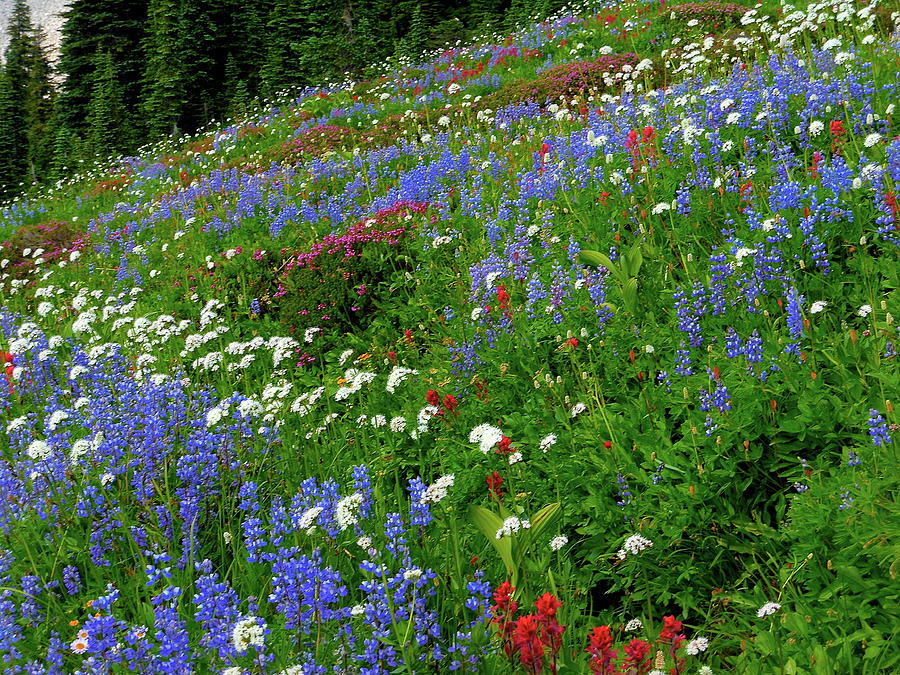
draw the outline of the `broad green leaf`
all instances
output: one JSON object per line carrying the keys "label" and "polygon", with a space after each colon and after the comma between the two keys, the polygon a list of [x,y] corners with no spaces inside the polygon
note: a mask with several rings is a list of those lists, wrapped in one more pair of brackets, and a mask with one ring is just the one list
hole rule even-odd
{"label": "broad green leaf", "polygon": [[508,537],[497,539],[496,534],[503,526],[503,521],[497,515],[485,508],[478,505],[471,505],[468,510],[469,516],[471,520],[487,539],[500,556],[507,568],[508,573],[513,577],[515,568],[512,555],[512,540]]}
{"label": "broad green leaf", "polygon": [[831,660],[823,646],[819,644],[816,644],[813,651],[814,665],[814,672],[818,675],[833,675],[835,672]]}
{"label": "broad green leaf", "polygon": [[623,257],[622,267],[625,275],[629,277],[637,277],[643,262],[643,258],[639,242],[633,246]]}
{"label": "broad green leaf", "polygon": [[548,505],[539,510],[531,519],[531,530],[533,538],[537,538],[540,534],[549,524],[554,518],[559,511],[560,503],[556,502]]}
{"label": "broad green leaf", "polygon": [[801,635],[807,635],[809,631],[809,626],[801,615],[797,613],[789,613],[785,615],[784,622],[788,630],[795,632]]}
{"label": "broad green leaf", "polygon": [[622,288],[622,294],[625,306],[630,311],[635,314],[637,313],[638,301],[638,280],[635,278],[629,278],[624,284]]}
{"label": "broad green leaf", "polygon": [[616,264],[611,261],[609,257],[597,251],[591,250],[581,250],[577,259],[580,263],[597,267],[605,267],[615,278],[621,285],[625,280],[625,276]]}
{"label": "broad green leaf", "polygon": [[764,631],[757,634],[756,641],[757,645],[762,653],[768,656],[774,653],[776,648],[776,643],[775,638],[770,631]]}

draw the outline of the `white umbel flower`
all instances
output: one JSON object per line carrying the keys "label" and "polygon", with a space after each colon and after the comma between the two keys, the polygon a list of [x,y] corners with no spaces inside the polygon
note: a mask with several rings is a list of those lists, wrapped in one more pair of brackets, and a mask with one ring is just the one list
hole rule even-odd
{"label": "white umbel flower", "polygon": [[420,499],[421,503],[438,503],[446,497],[448,492],[448,488],[454,485],[455,478],[454,474],[449,474],[439,478],[433,484],[429,485],[423,493]]}
{"label": "white umbel flower", "polygon": [[703,637],[697,637],[686,645],[686,652],[688,655],[695,656],[704,651],[708,648],[709,642],[707,638]]}
{"label": "white umbel flower", "polygon": [[504,520],[502,527],[496,532],[496,539],[500,539],[518,532],[522,529],[529,529],[531,525],[530,521],[513,516],[512,516]]}
{"label": "white umbel flower", "polygon": [[264,620],[253,617],[248,617],[237,622],[232,632],[232,640],[235,650],[239,653],[245,653],[251,645],[260,648],[264,645],[264,640],[266,624]]}
{"label": "white umbel flower", "polygon": [[563,535],[558,535],[549,541],[549,546],[552,551],[557,551],[564,547],[568,542],[568,538]]}
{"label": "white umbel flower", "polygon": [[486,454],[498,443],[502,440],[503,435],[500,429],[488,424],[481,424],[472,429],[469,436],[469,443],[479,443],[479,447],[482,452]]}
{"label": "white umbel flower", "polygon": [[869,133],[865,138],[863,142],[865,148],[870,148],[874,146],[881,140],[882,136],[877,133]]}
{"label": "white umbel flower", "polygon": [[337,504],[335,511],[335,516],[339,529],[343,531],[358,522],[358,513],[363,503],[364,498],[361,493],[357,492],[341,499]]}
{"label": "white umbel flower", "polygon": [[572,408],[570,412],[571,418],[575,418],[580,414],[587,410],[587,406],[582,402],[577,402]]}
{"label": "white umbel flower", "polygon": [[40,461],[48,459],[52,453],[52,447],[46,442],[42,440],[35,440],[30,443],[25,453],[32,459],[36,461]]}
{"label": "white umbel flower", "polygon": [[395,393],[397,388],[408,376],[418,374],[417,370],[400,366],[395,366],[387,377],[386,391],[391,394]]}
{"label": "white umbel flower", "polygon": [[653,546],[652,541],[637,534],[629,537],[625,542],[622,549],[619,550],[617,554],[620,560],[624,560],[628,554],[635,555]]}
{"label": "white umbel flower", "polygon": [[543,438],[540,442],[539,446],[542,452],[547,452],[549,448],[556,444],[557,440],[557,436],[554,434],[549,434]]}

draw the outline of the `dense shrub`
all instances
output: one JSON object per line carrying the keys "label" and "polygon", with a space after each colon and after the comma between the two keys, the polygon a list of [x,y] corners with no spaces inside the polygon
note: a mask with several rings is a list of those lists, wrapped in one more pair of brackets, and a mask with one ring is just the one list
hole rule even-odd
{"label": "dense shrub", "polygon": [[[557,66],[544,71],[535,80],[519,80],[507,85],[484,99],[493,108],[532,101],[541,104],[563,98],[567,100],[577,96],[584,97],[619,91],[627,80],[632,79],[639,70],[640,56],[631,53],[605,55],[591,61],[578,61]],[[652,80],[653,72],[652,66],[648,71]]]}
{"label": "dense shrub", "polygon": [[21,227],[0,245],[0,260],[9,260],[4,271],[17,278],[23,278],[38,264],[36,260],[42,260],[44,264],[56,262],[70,255],[74,251],[80,251],[87,245],[87,234],[69,221],[47,221]]}
{"label": "dense shrub", "polygon": [[692,20],[696,20],[713,28],[717,28],[723,25],[731,25],[738,24],[742,16],[747,12],[748,8],[737,4],[712,1],[700,3],[692,2],[662,8],[663,13],[667,14],[671,22],[685,23]]}

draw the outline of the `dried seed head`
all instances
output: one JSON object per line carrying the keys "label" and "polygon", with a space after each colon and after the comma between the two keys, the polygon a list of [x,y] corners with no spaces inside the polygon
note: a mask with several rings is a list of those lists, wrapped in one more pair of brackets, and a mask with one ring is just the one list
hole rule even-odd
{"label": "dried seed head", "polygon": [[654,667],[658,670],[665,670],[665,655],[661,650],[657,650],[655,658]]}

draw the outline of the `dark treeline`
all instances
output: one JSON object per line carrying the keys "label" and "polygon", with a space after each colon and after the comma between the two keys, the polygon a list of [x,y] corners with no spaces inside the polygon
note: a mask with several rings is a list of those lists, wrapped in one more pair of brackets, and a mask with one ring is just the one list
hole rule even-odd
{"label": "dark treeline", "polygon": [[209,121],[242,114],[253,99],[272,96],[288,87],[312,85],[366,75],[367,69],[394,55],[416,56],[426,50],[487,30],[508,30],[533,16],[549,14],[564,3],[557,0],[253,0],[73,0],[65,14],[59,58],[53,71],[41,30],[32,24],[26,0],[16,0],[8,29],[10,40],[0,71],[0,197],[18,192],[20,184],[44,183],[58,179],[80,159],[134,151],[139,145],[170,135],[195,132]]}

